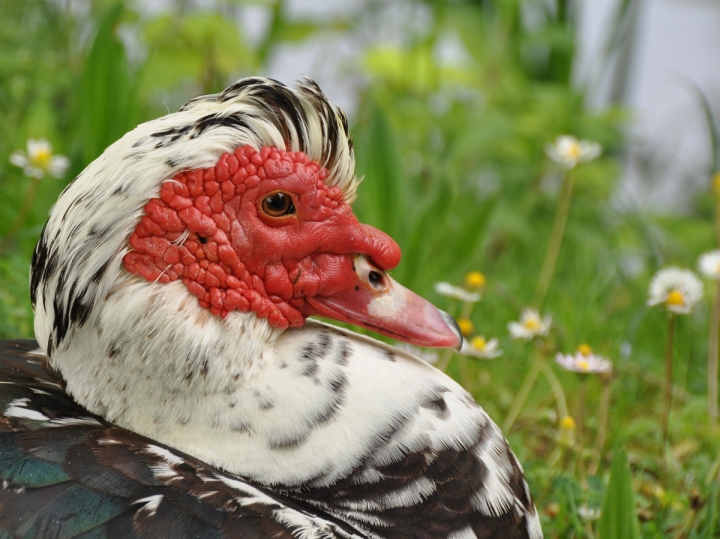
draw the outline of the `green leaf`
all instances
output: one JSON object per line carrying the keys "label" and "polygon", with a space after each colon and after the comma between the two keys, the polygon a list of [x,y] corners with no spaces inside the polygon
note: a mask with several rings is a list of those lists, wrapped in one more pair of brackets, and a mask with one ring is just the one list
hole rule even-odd
{"label": "green leaf", "polygon": [[159,91],[171,88],[187,80],[197,83],[203,93],[220,91],[234,75],[245,70],[255,70],[256,58],[245,42],[244,37],[239,27],[220,14],[201,12],[180,17],[169,14],[161,15],[146,24],[144,30],[145,39],[151,51],[143,71],[140,93],[144,97]]}
{"label": "green leaf", "polygon": [[398,240],[401,231],[396,228],[399,216],[403,215],[403,200],[400,193],[405,191],[400,157],[392,127],[385,111],[374,100],[370,103],[367,127],[360,132],[355,145],[358,173],[368,179],[361,184],[357,205],[359,212],[366,221],[387,232]]}
{"label": "green leaf", "polygon": [[598,531],[600,539],[614,539],[618,538],[633,539],[640,539],[641,535],[635,505],[635,494],[632,489],[632,477],[628,466],[626,453],[623,449],[616,451],[612,459],[610,477],[602,507],[601,516],[598,525]]}
{"label": "green leaf", "polygon": [[100,23],[95,37],[86,59],[80,79],[80,90],[77,94],[78,99],[76,103],[79,140],[82,149],[84,165],[91,162],[108,146],[137,124],[137,107],[134,78],[131,73],[123,45],[117,35],[117,27],[123,16],[124,8],[122,3],[116,3],[107,13]]}

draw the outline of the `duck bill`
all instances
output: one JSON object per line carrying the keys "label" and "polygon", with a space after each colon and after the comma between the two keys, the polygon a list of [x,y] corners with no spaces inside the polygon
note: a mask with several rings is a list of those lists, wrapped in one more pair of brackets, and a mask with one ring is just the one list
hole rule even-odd
{"label": "duck bill", "polygon": [[331,295],[318,295],[307,298],[302,312],[307,315],[318,315],[357,325],[414,345],[430,347],[444,347],[458,349],[462,343],[462,337],[459,329],[453,318],[413,292],[398,283],[388,275],[370,264],[365,257],[357,257],[354,264],[356,276],[351,285]]}

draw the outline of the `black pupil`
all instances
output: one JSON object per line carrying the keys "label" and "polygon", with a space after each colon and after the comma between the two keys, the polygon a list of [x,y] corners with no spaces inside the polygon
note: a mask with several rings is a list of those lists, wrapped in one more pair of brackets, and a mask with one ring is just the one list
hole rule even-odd
{"label": "black pupil", "polygon": [[292,212],[294,208],[290,197],[283,193],[276,193],[265,198],[265,208],[267,212],[275,216],[285,215]]}
{"label": "black pupil", "polygon": [[373,271],[371,271],[368,276],[370,283],[376,286],[381,285],[382,283],[382,276],[379,272]]}

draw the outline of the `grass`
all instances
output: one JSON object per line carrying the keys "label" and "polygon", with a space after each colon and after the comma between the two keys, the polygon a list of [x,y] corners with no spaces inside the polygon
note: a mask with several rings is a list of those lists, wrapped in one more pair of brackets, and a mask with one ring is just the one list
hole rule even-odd
{"label": "grass", "polygon": [[[711,538],[720,534],[720,430],[708,417],[706,400],[709,321],[717,283],[705,281],[706,295],[690,315],[677,318],[672,348],[673,400],[665,446],[661,426],[667,317],[663,310],[646,306],[649,281],[656,270],[669,264],[695,268],[698,255],[717,246],[714,212],[720,199],[709,185],[689,215],[652,215],[611,201],[619,174],[626,112],[614,106],[598,113],[585,108],[583,91],[571,85],[575,30],[564,0],[557,10],[539,11],[541,25],[525,27],[520,0],[444,3],[429,0],[410,4],[428,14],[430,23],[397,45],[379,44],[364,51],[358,70],[368,82],[352,122],[359,173],[365,176],[354,208],[359,218],[388,232],[403,248],[403,260],[392,276],[440,306],[459,313],[460,307],[433,291],[436,281],[460,284],[468,271],[480,271],[488,278],[483,298],[469,314],[478,334],[498,338],[505,355],[488,362],[452,355],[446,371],[464,385],[499,425],[504,423],[529,371],[538,370],[507,436],[526,471],[547,537],[644,537]],[[78,173],[112,141],[140,121],[159,116],[199,93],[218,90],[238,76],[262,73],[280,44],[338,32],[361,32],[364,14],[320,24],[291,18],[282,1],[269,2],[267,34],[252,43],[227,17],[243,11],[234,3],[220,2],[204,11],[185,1],[156,16],[139,16],[131,3],[93,2],[86,13],[57,2],[37,1],[0,3],[0,80],[9,81],[0,88],[0,235],[5,246],[0,256],[0,337],[32,337],[27,275],[31,252],[49,210],[67,181],[43,178],[19,227],[11,228],[32,184],[6,158],[30,137],[44,137],[73,161],[67,179]],[[506,328],[533,299],[550,240],[564,174],[544,153],[545,145],[564,132],[601,143],[605,151],[599,159],[575,169],[566,225],[542,308],[554,320],[549,335],[531,342],[512,340]],[[554,364],[555,352],[571,353],[583,342],[613,361],[613,375],[602,377],[565,372]],[[451,64],[440,62],[434,51],[449,34],[458,38],[467,51],[465,60]],[[622,37],[610,36],[608,49],[618,55],[632,28],[625,24]],[[703,97],[711,137],[717,142],[711,108]],[[575,426],[563,416],[559,387]],[[370,4],[368,18],[382,12],[381,2]],[[618,14],[632,13],[635,2],[627,0]],[[601,511],[597,521],[585,508]]]}

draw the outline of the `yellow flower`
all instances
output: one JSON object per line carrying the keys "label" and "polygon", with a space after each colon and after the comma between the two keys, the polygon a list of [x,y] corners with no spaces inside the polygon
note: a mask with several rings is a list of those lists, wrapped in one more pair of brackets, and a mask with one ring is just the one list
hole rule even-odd
{"label": "yellow flower", "polygon": [[566,416],[561,420],[560,424],[560,428],[565,431],[574,431],[576,428],[576,424],[574,419],[570,416]]}
{"label": "yellow flower", "polygon": [[465,286],[470,290],[475,290],[484,288],[486,284],[486,278],[482,272],[476,271],[472,271],[467,273],[464,279]]}
{"label": "yellow flower", "polygon": [[591,355],[592,353],[592,349],[588,344],[582,343],[577,347],[576,351],[581,355],[586,357]]}
{"label": "yellow flower", "polygon": [[560,443],[566,446],[571,446],[574,444],[576,431],[576,424],[574,419],[570,416],[564,416],[560,422],[559,427],[559,439]]}
{"label": "yellow flower", "polygon": [[471,320],[465,318],[461,318],[457,320],[458,326],[460,328],[462,335],[466,337],[474,333],[474,325]]}

